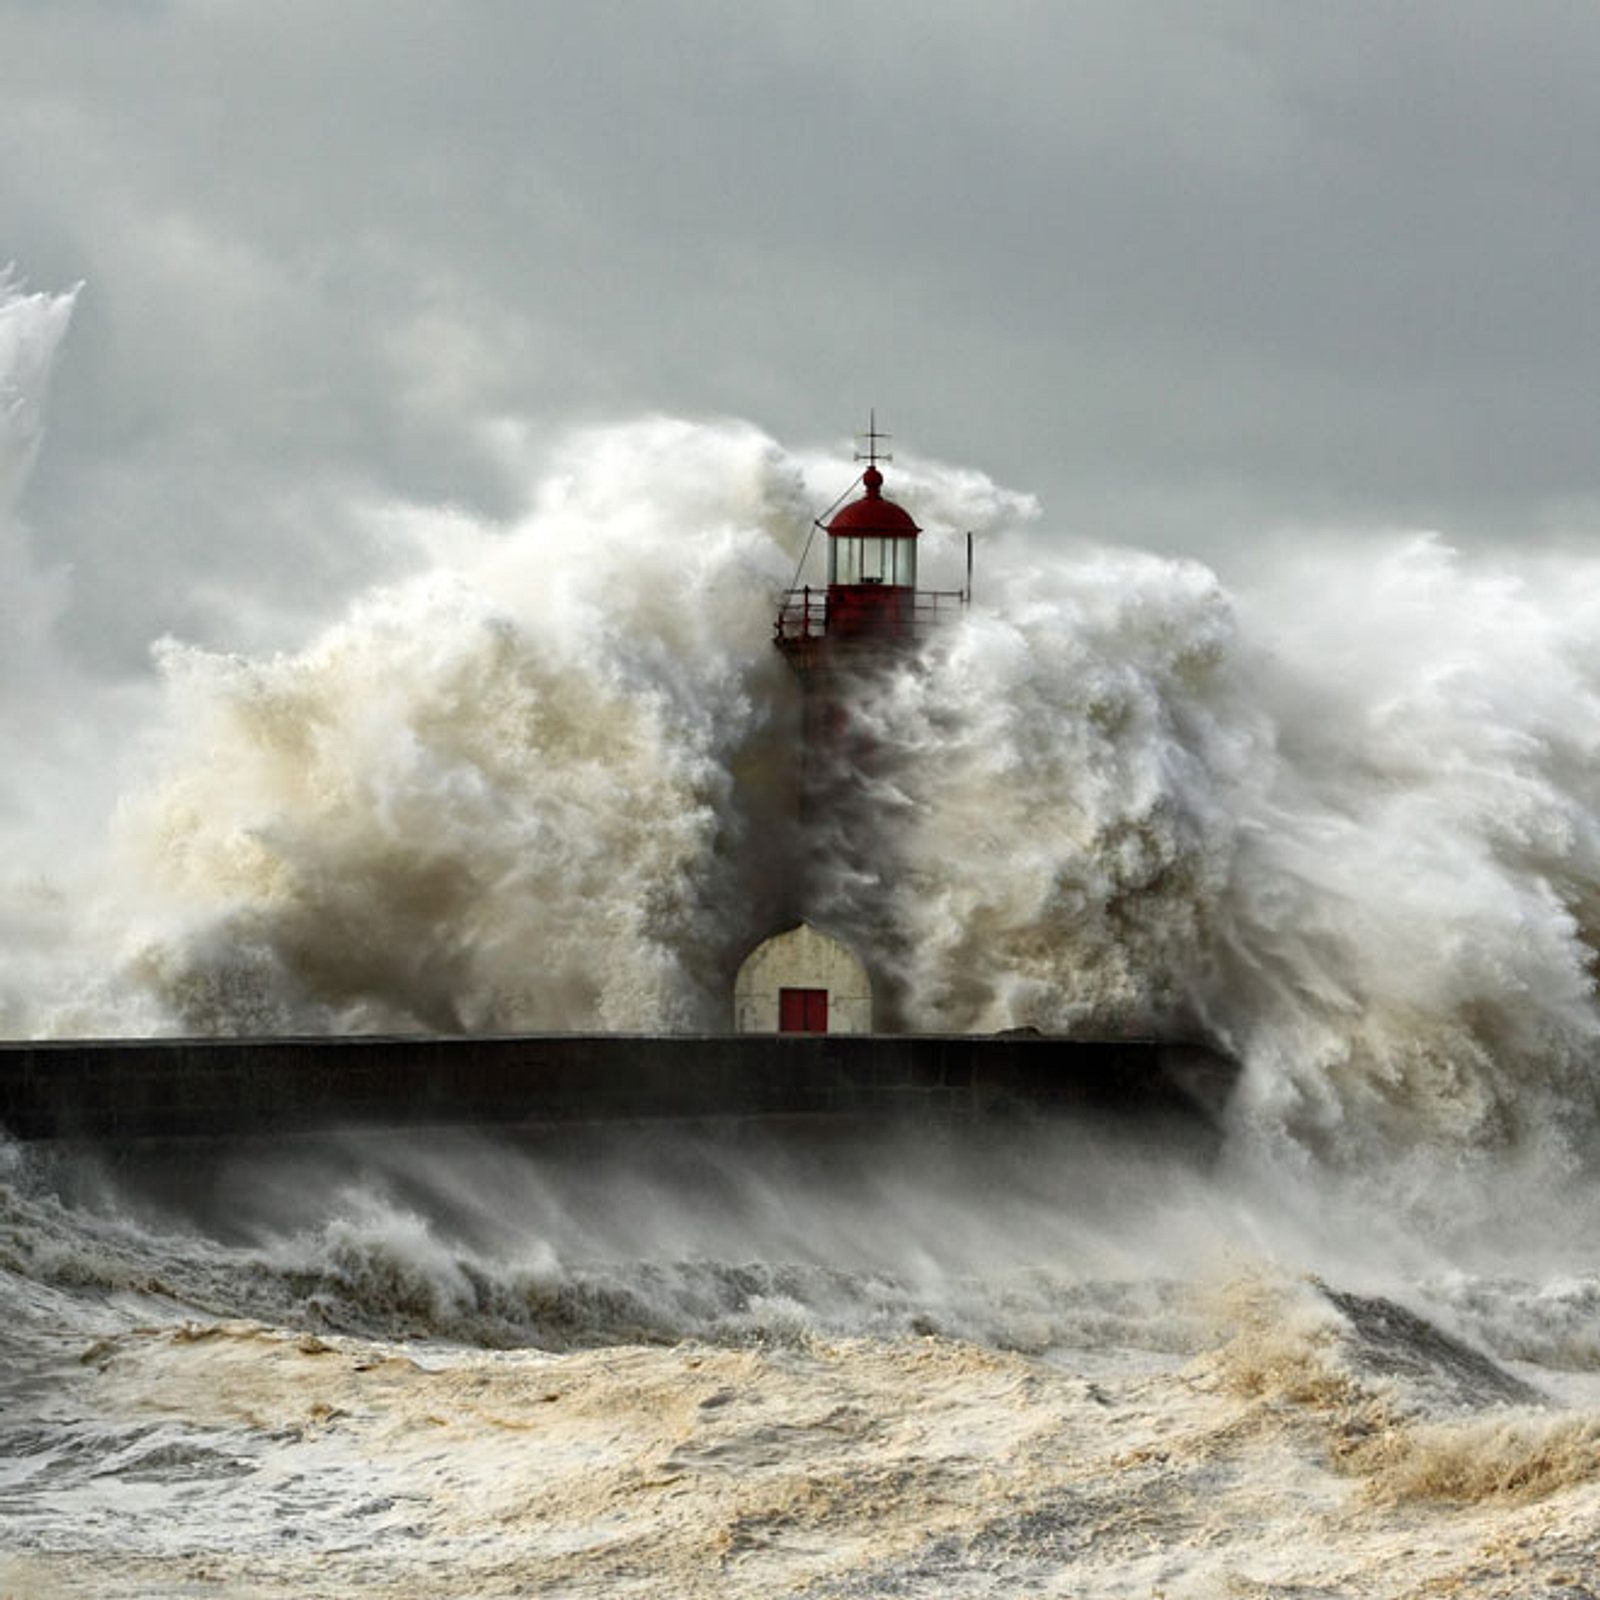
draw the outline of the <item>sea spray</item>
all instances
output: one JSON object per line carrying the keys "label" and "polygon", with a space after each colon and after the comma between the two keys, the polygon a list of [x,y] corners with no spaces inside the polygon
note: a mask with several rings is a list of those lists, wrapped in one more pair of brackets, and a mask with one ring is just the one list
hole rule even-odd
{"label": "sea spray", "polygon": [[[169,695],[145,782],[118,817],[118,883],[136,907],[123,974],[188,1033],[413,1027],[674,1029],[725,1026],[732,969],[754,941],[812,906],[797,804],[798,690],[769,644],[774,595],[791,574],[808,520],[803,467],[752,428],[650,420],[569,440],[560,475],[535,487],[527,516],[506,530],[471,527],[457,512],[426,529],[433,570],[370,594],[304,650],[260,661],[163,644],[157,652]],[[977,497],[969,475],[951,474],[948,513],[970,512]]]}
{"label": "sea spray", "polygon": [[1266,729],[1234,685],[1231,612],[1214,576],[1195,565],[1107,551],[1074,562],[1020,560],[985,575],[989,600],[964,622],[930,639],[920,662],[877,683],[857,711],[879,775],[850,820],[864,831],[881,812],[895,853],[896,872],[835,883],[827,909],[868,944],[878,969],[897,982],[909,1026],[957,1031],[1021,1026],[1086,1034],[1198,1030],[1211,918],[1226,884],[1237,828],[1232,786]]}
{"label": "sea spray", "polygon": [[[59,1001],[97,988],[115,956],[100,936],[93,908],[109,820],[121,779],[119,758],[129,726],[144,722],[155,710],[147,686],[94,684],[58,640],[58,627],[71,595],[70,573],[23,515],[24,489],[45,437],[44,410],[52,365],[79,294],[29,291],[13,271],[0,267],[0,953],[0,1032],[19,1036],[49,1029]],[[117,1006],[134,1026],[149,1014],[124,985],[112,981]],[[104,1021],[108,1013],[91,1004],[91,1014]]]}
{"label": "sea spray", "polygon": [[653,422],[572,442],[561,481],[543,485],[525,521],[493,538],[473,534],[423,577],[375,593],[304,651],[259,662],[164,645],[159,655],[172,700],[151,782],[120,817],[120,867],[152,910],[133,931],[132,978],[154,990],[189,1031],[355,1027],[666,1029],[713,1025],[722,1012],[721,979],[737,948],[759,936],[781,882],[783,816],[769,769],[785,765],[773,735],[785,687],[766,651],[768,597],[791,559],[779,540],[796,526],[793,472],[754,431]]}
{"label": "sea spray", "polygon": [[[910,1027],[1195,1032],[1220,1040],[1248,1069],[1235,1109],[1258,1154],[1384,1176],[1385,1189],[1442,1216],[1478,1211],[1483,1157],[1515,1182],[1518,1206],[1543,1209],[1583,1150],[1594,1112],[1596,884],[1600,884],[1600,751],[1592,574],[1468,563],[1431,538],[1355,546],[1262,569],[1252,590],[1231,597],[1204,568],[1129,553],[1086,551],[989,573],[986,606],[927,646],[919,663],[878,680],[855,713],[871,746],[873,771],[845,828],[882,814],[892,872],[840,872],[826,904],[894,985]],[[1350,609],[1328,604],[1347,578]]]}
{"label": "sea spray", "polygon": [[[1368,537],[1266,560],[1238,593],[1198,564],[1045,537],[1028,502],[967,471],[903,459],[890,486],[925,526],[925,579],[958,562],[963,529],[981,530],[979,598],[850,707],[872,767],[839,813],[797,814],[798,690],[769,641],[775,596],[791,578],[812,515],[839,491],[837,463],[790,453],[747,424],[651,418],[571,435],[508,523],[411,506],[389,514],[425,557],[413,577],[377,586],[292,652],[253,658],[158,642],[159,700],[151,714],[60,674],[55,719],[118,731],[92,754],[59,742],[11,761],[47,761],[54,791],[135,768],[94,852],[65,845],[43,814],[14,827],[2,984],[12,1033],[721,1027],[738,958],[783,920],[806,913],[852,937],[879,976],[888,1020],[908,1028],[1198,1032],[1238,1054],[1247,1071],[1235,1111],[1251,1147],[1289,1165],[1385,1172],[1410,1204],[1455,1207],[1485,1151],[1533,1198],[1578,1157],[1593,1114],[1594,966],[1600,887],[1600,656],[1594,563],[1466,560],[1432,539]],[[35,393],[70,303],[8,290],[12,391]],[[11,406],[8,462],[25,464],[32,412]]]}
{"label": "sea spray", "polygon": [[[61,574],[42,570],[17,511],[22,492],[40,446],[43,428],[42,411],[52,363],[70,320],[77,291],[61,294],[27,293],[11,270],[0,268],[0,621],[0,663],[13,690],[17,687],[15,674],[34,665],[32,654],[48,636],[65,592]],[[12,714],[24,697],[7,695],[6,710]]]}

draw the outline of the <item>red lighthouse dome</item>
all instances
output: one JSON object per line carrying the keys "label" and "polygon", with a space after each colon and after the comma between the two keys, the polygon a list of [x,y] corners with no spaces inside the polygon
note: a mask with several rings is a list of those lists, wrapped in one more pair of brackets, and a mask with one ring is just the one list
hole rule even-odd
{"label": "red lighthouse dome", "polygon": [[864,496],[842,508],[829,523],[828,531],[831,537],[874,535],[880,537],[914,538],[921,530],[904,508],[882,496],[883,477],[874,464],[868,467],[862,478]]}

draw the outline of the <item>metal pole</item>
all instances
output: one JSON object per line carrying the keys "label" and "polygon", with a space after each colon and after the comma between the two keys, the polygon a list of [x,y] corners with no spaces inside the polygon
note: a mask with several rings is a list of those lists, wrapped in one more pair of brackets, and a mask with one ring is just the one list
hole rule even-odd
{"label": "metal pole", "polygon": [[969,530],[966,535],[966,590],[964,598],[964,606],[970,606],[972,595],[974,534]]}

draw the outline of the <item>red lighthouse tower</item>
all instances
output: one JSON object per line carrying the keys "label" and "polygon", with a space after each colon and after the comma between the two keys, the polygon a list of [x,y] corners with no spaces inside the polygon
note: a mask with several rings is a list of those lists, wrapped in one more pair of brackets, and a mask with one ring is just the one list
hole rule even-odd
{"label": "red lighthouse tower", "polygon": [[803,688],[807,790],[816,789],[821,756],[841,757],[851,689],[872,672],[908,655],[925,632],[967,604],[967,591],[930,591],[917,589],[919,526],[904,508],[884,496],[879,462],[893,459],[878,447],[889,436],[876,430],[874,413],[865,436],[866,450],[856,456],[867,464],[859,480],[863,493],[817,525],[827,538],[827,587],[797,587],[784,594],[775,624],[775,642],[799,677]]}
{"label": "red lighthouse tower", "polygon": [[[748,956],[736,982],[735,1012],[740,1030],[848,1032],[895,1025],[897,994],[891,981],[881,994],[852,942],[870,950],[884,945],[880,898],[848,888],[891,879],[896,872],[897,836],[873,794],[872,777],[888,757],[871,731],[875,693],[889,675],[916,662],[924,635],[966,605],[970,590],[970,534],[968,592],[917,589],[920,528],[906,509],[884,496],[880,462],[889,461],[873,416],[866,434],[859,496],[813,524],[826,536],[826,585],[790,588],[779,602],[773,640],[799,679],[803,698],[798,847],[781,855],[788,868],[786,909],[803,920]],[[810,542],[795,577],[803,576]]]}

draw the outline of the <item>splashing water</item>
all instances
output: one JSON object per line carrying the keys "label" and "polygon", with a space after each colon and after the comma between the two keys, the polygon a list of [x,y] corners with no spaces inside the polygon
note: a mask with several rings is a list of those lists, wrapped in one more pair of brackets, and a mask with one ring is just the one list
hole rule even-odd
{"label": "splashing water", "polygon": [[[389,515],[431,558],[425,572],[370,592],[303,648],[263,660],[158,643],[162,701],[136,739],[136,769],[89,876],[62,869],[39,816],[19,820],[10,845],[57,937],[9,926],[0,990],[13,1034],[431,1028],[685,1028],[723,1025],[729,974],[746,948],[797,907],[839,927],[863,948],[903,1026],[925,1029],[1167,1030],[1208,1033],[1247,1063],[1239,1116],[1293,1149],[1359,1166],[1428,1145],[1511,1151],[1533,1171],[1563,1162],[1592,1113],[1593,975],[1600,887],[1600,631],[1588,565],[1469,563],[1432,538],[1350,541],[1267,562],[1243,595],[1197,564],[1043,539],[1031,503],[968,471],[903,462],[892,487],[926,527],[924,567],[953,566],[960,529],[984,530],[983,603],[864,695],[856,713],[877,757],[844,821],[868,842],[816,874],[794,809],[796,692],[769,642],[772,597],[789,579],[809,515],[833,493],[837,465],[787,452],[752,427],[654,418],[575,436],[508,526],[410,507]],[[72,302],[10,286],[0,293],[6,558],[27,593],[26,543],[13,509],[36,433],[37,397]],[[10,673],[37,671],[53,647],[42,621]],[[46,746],[60,773],[72,772],[72,749]]]}

